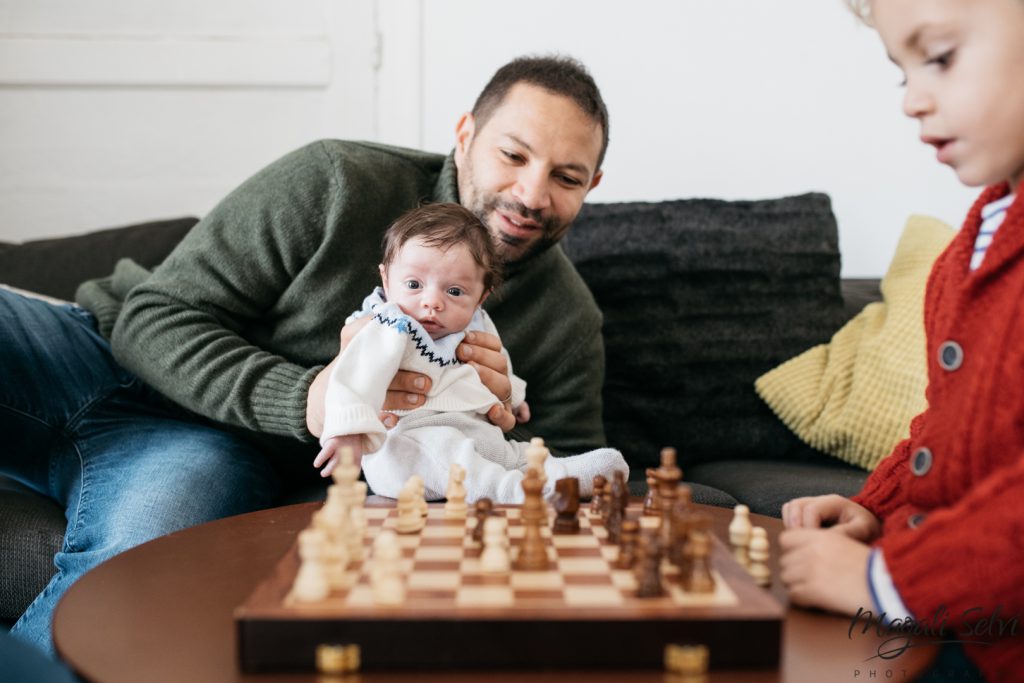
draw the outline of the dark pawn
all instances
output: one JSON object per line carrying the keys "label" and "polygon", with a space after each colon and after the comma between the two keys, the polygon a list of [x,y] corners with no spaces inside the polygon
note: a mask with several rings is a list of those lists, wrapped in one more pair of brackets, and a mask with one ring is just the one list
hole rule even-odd
{"label": "dark pawn", "polygon": [[618,543],[622,524],[625,517],[625,511],[628,504],[628,491],[624,475],[621,471],[616,471],[607,497],[609,502],[607,507],[605,525],[608,535],[608,540],[613,543]]}
{"label": "dark pawn", "polygon": [[579,532],[580,524],[577,515],[579,508],[579,479],[572,477],[557,480],[555,485],[556,495],[553,506],[557,514],[553,526],[553,533],[560,534],[573,534]]}
{"label": "dark pawn", "polygon": [[619,553],[614,565],[618,569],[632,569],[636,562],[637,543],[639,532],[639,521],[628,519],[623,521],[620,536],[620,546]]}
{"label": "dark pawn", "polygon": [[483,540],[483,533],[484,521],[493,513],[493,503],[491,499],[487,498],[482,498],[476,501],[474,508],[475,515],[477,523],[472,532],[472,540],[476,543],[482,544]]}
{"label": "dark pawn", "polygon": [[686,590],[693,593],[709,593],[714,591],[715,583],[710,568],[711,541],[708,531],[699,529],[692,532],[689,543],[690,547],[690,557],[691,563],[690,572],[685,581]]}
{"label": "dark pawn", "polygon": [[636,569],[638,587],[637,592],[637,597],[642,598],[658,597],[664,595],[664,589],[662,584],[660,567],[661,557],[657,534],[645,534],[641,536],[641,541]]}
{"label": "dark pawn", "polygon": [[593,516],[600,516],[601,513],[604,489],[607,483],[606,478],[602,475],[598,475],[593,478],[593,490],[591,502],[590,513]]}
{"label": "dark pawn", "polygon": [[645,472],[647,487],[647,492],[643,504],[643,510],[642,514],[645,516],[658,516],[659,514],[657,499],[657,479],[655,475],[656,470],[653,468],[647,468]]}

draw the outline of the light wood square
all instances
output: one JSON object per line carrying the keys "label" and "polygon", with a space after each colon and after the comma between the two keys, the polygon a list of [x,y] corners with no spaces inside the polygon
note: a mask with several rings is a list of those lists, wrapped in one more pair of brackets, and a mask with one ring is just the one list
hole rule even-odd
{"label": "light wood square", "polygon": [[511,586],[518,589],[557,589],[563,587],[564,583],[562,575],[556,571],[523,571],[513,573],[510,578]]}
{"label": "light wood square", "polygon": [[462,560],[464,553],[462,546],[420,546],[415,550],[414,557],[417,560],[457,561]]}
{"label": "light wood square", "polygon": [[596,558],[558,558],[558,566],[560,571],[566,574],[608,574],[608,564],[604,559]]}
{"label": "light wood square", "polygon": [[460,525],[432,525],[424,528],[420,533],[425,538],[460,538],[464,536],[465,532],[464,526]]}
{"label": "light wood square", "polygon": [[565,600],[568,605],[580,607],[591,606],[614,606],[623,604],[624,600],[620,589],[614,586],[569,586],[564,589]]}
{"label": "light wood square", "polygon": [[514,594],[511,586],[461,586],[456,595],[456,604],[463,607],[476,606],[511,606],[514,602]]}
{"label": "light wood square", "polygon": [[637,588],[637,584],[635,576],[631,570],[615,570],[611,572],[611,579],[614,586],[620,589],[629,589],[634,590]]}
{"label": "light wood square", "polygon": [[599,544],[594,537],[590,535],[574,534],[556,534],[552,536],[552,543],[555,548],[590,548],[595,547]]}
{"label": "light wood square", "polygon": [[407,588],[412,589],[435,590],[456,590],[460,584],[460,577],[456,572],[434,571],[420,571],[414,573],[409,576],[407,584]]}
{"label": "light wood square", "polygon": [[346,598],[345,603],[350,606],[357,607],[362,607],[371,606],[374,604],[372,588],[368,585],[357,585],[351,590]]}

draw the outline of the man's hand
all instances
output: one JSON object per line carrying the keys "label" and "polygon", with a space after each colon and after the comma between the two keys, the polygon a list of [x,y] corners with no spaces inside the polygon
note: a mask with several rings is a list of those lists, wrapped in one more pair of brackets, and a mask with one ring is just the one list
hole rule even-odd
{"label": "man's hand", "polygon": [[[387,428],[393,428],[397,423],[398,419],[396,415],[386,411],[399,410],[410,410],[423,404],[431,386],[431,379],[423,374],[400,370],[396,374],[388,388],[380,419]],[[371,320],[367,317],[358,319],[343,327],[340,333],[340,346],[338,355],[314,378],[307,393],[307,409],[306,418],[307,428],[312,435],[318,438],[322,434],[324,419],[324,405],[327,387],[331,372],[341,354],[354,337]]]}
{"label": "man's hand", "polygon": [[850,538],[865,543],[871,543],[881,534],[881,526],[878,519],[869,510],[845,497],[832,494],[821,496],[797,498],[784,504],[782,508],[782,518],[787,529],[815,529],[828,527],[833,531],[837,531]]}
{"label": "man's hand", "polygon": [[488,333],[475,331],[467,333],[464,340],[457,348],[457,355],[460,360],[474,367],[484,385],[499,399],[487,414],[489,421],[506,432],[510,430],[516,425],[517,419],[521,422],[527,422],[530,416],[528,406],[523,405],[514,414],[510,402],[512,392],[506,357],[501,352],[501,343],[498,337]]}
{"label": "man's hand", "polygon": [[867,566],[870,549],[867,545],[831,530],[815,529],[792,529],[780,534],[779,541],[782,551],[780,562],[780,578],[787,588],[793,603],[809,607],[816,607],[851,616],[856,614],[860,608],[874,609],[867,578]]}
{"label": "man's hand", "polygon": [[329,477],[340,461],[343,448],[351,448],[354,458],[354,464],[360,466],[362,454],[362,434],[333,437],[327,441],[313,461],[313,467],[323,467],[320,473],[321,477]]}

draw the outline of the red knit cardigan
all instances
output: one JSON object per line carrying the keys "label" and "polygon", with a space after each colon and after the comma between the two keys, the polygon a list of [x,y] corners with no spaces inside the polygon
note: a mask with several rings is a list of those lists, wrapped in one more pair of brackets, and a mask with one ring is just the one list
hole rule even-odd
{"label": "red knit cardigan", "polygon": [[[918,621],[935,625],[944,621],[956,639],[988,642],[964,647],[989,681],[1024,681],[1024,196],[1022,184],[980,267],[971,273],[969,264],[980,225],[982,206],[1007,194],[1007,184],[986,189],[971,209],[963,228],[933,266],[925,299],[925,325],[928,375],[927,410],[912,421],[910,435],[877,468],[854,499],[883,521],[883,534],[878,543],[900,596]],[[945,349],[947,361],[957,359],[947,342],[954,341],[962,350],[960,367],[940,364],[940,353]]]}

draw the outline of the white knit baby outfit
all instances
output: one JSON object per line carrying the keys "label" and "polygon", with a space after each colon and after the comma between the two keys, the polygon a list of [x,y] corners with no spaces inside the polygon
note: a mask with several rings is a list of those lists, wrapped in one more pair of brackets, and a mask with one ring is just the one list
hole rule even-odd
{"label": "white knit baby outfit", "polygon": [[[456,462],[466,469],[465,485],[469,502],[486,496],[496,503],[520,503],[523,499],[521,484],[525,474],[527,443],[506,441],[501,429],[487,421],[486,412],[498,401],[480,380],[475,368],[456,359],[455,350],[466,334],[461,332],[433,340],[416,320],[403,313],[396,304],[386,302],[379,287],[346,322],[370,315],[372,320],[349,343],[331,372],[326,397],[325,424],[321,445],[334,436],[363,434],[363,471],[369,487],[377,494],[396,498],[411,474],[422,476],[428,500],[444,498],[451,463]],[[619,450],[602,448],[576,456],[546,459],[545,496],[551,498],[557,478],[579,477],[581,495],[590,495],[593,477],[600,474],[610,478],[616,469],[628,474],[628,467]],[[388,386],[398,369],[420,372],[431,378],[431,388],[423,406],[411,411],[394,411],[400,418],[397,426],[388,431],[378,417]],[[478,307],[466,330],[498,334],[488,314]],[[513,408],[525,400],[525,382],[513,374],[509,360]]]}

